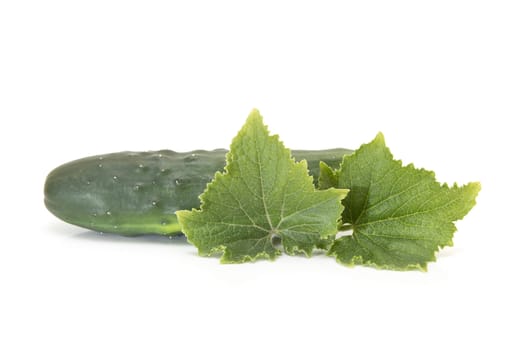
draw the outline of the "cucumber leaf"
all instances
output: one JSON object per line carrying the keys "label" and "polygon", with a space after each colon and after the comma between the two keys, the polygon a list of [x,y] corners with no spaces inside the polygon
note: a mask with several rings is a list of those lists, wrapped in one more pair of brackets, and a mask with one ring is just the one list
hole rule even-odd
{"label": "cucumber leaf", "polygon": [[445,246],[452,246],[453,233],[457,230],[453,222],[463,218],[475,204],[475,199],[480,189],[480,183],[470,183],[461,187],[455,184],[451,187],[438,183],[433,172],[421,169],[416,169],[413,165],[403,166],[400,161],[395,160],[385,144],[383,135],[379,134],[371,143],[363,145],[355,153],[344,157],[339,170],[334,171],[325,165],[321,165],[321,177],[319,181],[321,188],[333,187],[350,189],[348,196],[343,200],[344,208],[341,230],[351,230],[351,234],[339,237],[330,248],[328,254],[336,257],[337,261],[345,265],[363,264],[381,268],[401,270],[414,269],[426,270],[427,262],[435,260],[435,252]]}
{"label": "cucumber leaf", "polygon": [[263,258],[273,259],[281,253],[281,247],[288,254],[303,253],[310,257],[314,248],[326,248],[336,234],[343,207],[341,201],[349,190],[341,189],[315,190],[312,178],[308,173],[306,161],[294,162],[289,149],[285,148],[276,135],[271,137],[258,111],[254,110],[249,116],[246,123],[232,142],[230,150],[226,156],[227,162],[224,172],[218,173],[201,196],[201,208],[190,211],[178,211],[177,214],[183,230],[189,241],[197,247],[200,255],[210,255],[218,252],[222,254],[221,263],[238,263]]}

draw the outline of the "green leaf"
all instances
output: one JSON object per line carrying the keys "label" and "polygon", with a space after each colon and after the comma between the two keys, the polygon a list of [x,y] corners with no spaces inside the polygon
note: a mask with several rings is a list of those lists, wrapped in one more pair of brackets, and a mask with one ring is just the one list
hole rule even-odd
{"label": "green leaf", "polygon": [[333,170],[330,166],[325,163],[326,162],[321,161],[319,165],[319,171],[318,188],[320,189],[337,188],[339,183],[338,172]]}
{"label": "green leaf", "polygon": [[276,135],[271,137],[258,111],[254,110],[247,119],[246,123],[232,142],[230,151],[227,155],[227,164],[223,173],[218,173],[201,196],[201,208],[197,210],[177,212],[182,228],[189,241],[197,247],[200,255],[210,255],[216,252],[223,252],[221,262],[234,263],[251,261],[261,257],[273,259],[281,253],[280,245],[288,255],[300,252],[310,256],[315,247],[323,248],[333,240],[343,208],[341,201],[347,194],[348,190],[334,189],[323,191],[316,191],[311,178],[308,174],[306,161],[296,163],[291,157],[290,150],[284,147]]}
{"label": "green leaf", "polygon": [[327,170],[321,172],[320,184],[350,189],[350,193],[343,201],[345,208],[342,218],[342,229],[352,229],[351,235],[342,236],[335,241],[328,254],[334,256],[340,263],[351,266],[360,264],[396,270],[417,269],[426,270],[427,262],[435,260],[435,252],[445,246],[452,246],[453,233],[457,230],[453,222],[463,218],[475,204],[475,199],[480,189],[480,183],[470,183],[462,187],[442,185],[436,181],[434,173],[421,169],[416,169],[413,165],[403,166],[400,161],[395,160],[386,145],[382,134],[378,135],[372,142],[364,145],[352,155],[345,156],[339,170],[331,173]]}

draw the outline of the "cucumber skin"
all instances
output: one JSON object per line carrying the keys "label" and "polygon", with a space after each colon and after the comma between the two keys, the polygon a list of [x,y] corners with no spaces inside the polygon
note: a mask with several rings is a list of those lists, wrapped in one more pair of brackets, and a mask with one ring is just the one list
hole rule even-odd
{"label": "cucumber skin", "polygon": [[[170,236],[180,234],[176,211],[200,207],[199,195],[203,192],[217,171],[223,171],[227,149],[218,149],[211,151],[199,150],[181,153],[168,150],[149,152],[121,152],[83,158],[61,165],[50,172],[44,186],[44,201],[48,210],[63,221],[95,231],[128,235],[157,234]],[[339,148],[319,151],[291,151],[297,161],[305,159],[308,163],[308,168],[316,184],[319,174],[319,162],[322,161],[332,167],[338,167],[344,155],[351,154],[351,150]]]}

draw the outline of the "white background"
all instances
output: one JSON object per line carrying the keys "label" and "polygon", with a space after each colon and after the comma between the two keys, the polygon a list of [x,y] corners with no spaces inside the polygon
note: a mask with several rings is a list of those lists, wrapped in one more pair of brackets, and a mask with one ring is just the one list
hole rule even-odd
{"label": "white background", "polygon": [[[523,149],[521,120],[525,115],[525,13],[522,1],[258,1],[6,1],[0,3],[1,216],[0,247],[0,349],[180,349],[209,348],[248,349],[285,348],[393,348],[414,349],[477,348],[524,349],[524,280]],[[201,258],[183,239],[133,238],[96,234],[61,222],[44,209],[42,188],[47,173],[59,164],[85,156],[116,151],[226,147],[254,106],[260,110],[273,133],[278,133],[289,148],[357,147],[382,131],[395,157],[435,171],[440,182],[481,181],[483,188],[476,207],[458,226],[454,247],[441,251],[426,273],[382,271],[363,267],[347,268],[326,257],[290,257],[239,265],[221,265],[216,258]]]}

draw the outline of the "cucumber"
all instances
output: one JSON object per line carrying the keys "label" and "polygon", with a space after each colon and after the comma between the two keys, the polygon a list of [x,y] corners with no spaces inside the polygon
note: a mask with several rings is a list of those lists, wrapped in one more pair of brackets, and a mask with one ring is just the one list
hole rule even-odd
{"label": "cucumber", "polygon": [[[200,204],[199,196],[217,172],[224,168],[227,149],[219,149],[211,151],[196,150],[192,152],[180,153],[169,150],[150,152],[121,152],[89,157],[63,164],[50,172],[44,185],[45,203],[48,210],[63,221],[95,231],[131,235],[150,234],[173,235],[180,233],[180,227],[175,212],[182,209],[198,208]],[[346,149],[331,149],[318,151],[292,151],[296,160],[306,159],[311,174],[316,182],[319,174],[319,162],[323,161],[333,167],[338,167],[343,155],[353,153]]]}

